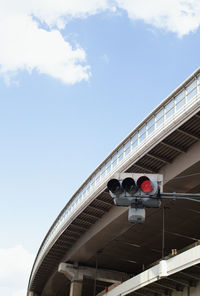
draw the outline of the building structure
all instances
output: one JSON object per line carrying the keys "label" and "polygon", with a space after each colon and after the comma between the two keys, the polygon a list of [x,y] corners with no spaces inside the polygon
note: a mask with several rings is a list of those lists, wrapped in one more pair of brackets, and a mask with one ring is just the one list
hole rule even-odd
{"label": "building structure", "polygon": [[[198,295],[200,275],[199,259],[199,228],[200,208],[199,204],[187,201],[168,201],[162,202],[161,209],[148,209],[145,224],[129,224],[127,217],[127,208],[115,206],[106,188],[107,183],[116,172],[159,173],[164,175],[164,192],[200,192],[200,67],[174,91],[129,134],[97,168],[72,197],[56,219],[44,239],[36,257],[30,277],[28,288],[28,295],[54,296],[58,295],[63,296],[88,296],[103,293],[109,296],[126,295]],[[163,207],[167,208],[165,212],[165,255],[173,258],[162,258],[162,231]],[[149,275],[148,281],[145,275],[153,272],[155,276],[153,281]],[[176,267],[176,272],[172,272],[173,268],[171,261]],[[164,265],[160,264],[161,259],[166,259]],[[139,278],[140,285],[136,285]],[[183,253],[184,248],[189,250]],[[183,265],[186,260],[188,265]]]}

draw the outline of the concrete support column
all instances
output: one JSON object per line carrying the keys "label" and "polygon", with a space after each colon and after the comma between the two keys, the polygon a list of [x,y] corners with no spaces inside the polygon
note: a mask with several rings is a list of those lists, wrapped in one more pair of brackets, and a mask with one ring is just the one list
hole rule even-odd
{"label": "concrete support column", "polygon": [[34,291],[29,291],[28,294],[28,296],[39,296],[39,295],[33,292]]}
{"label": "concrete support column", "polygon": [[64,263],[60,263],[57,271],[62,273],[71,281],[70,292],[69,296],[82,296],[83,278],[85,277],[109,283],[114,283],[118,284],[127,279],[127,274],[121,272],[110,270],[98,269],[85,266],[81,266]]}
{"label": "concrete support column", "polygon": [[77,281],[71,281],[70,289],[70,293],[69,296],[80,296],[82,295],[82,291],[83,281],[81,280]]}
{"label": "concrete support column", "polygon": [[66,277],[71,281],[81,282],[83,279],[83,277],[86,277],[109,283],[120,283],[126,279],[127,279],[127,274],[125,273],[111,270],[97,269],[85,266],[76,266],[71,264],[65,263],[60,263],[58,268],[58,272],[64,273]]}
{"label": "concrete support column", "polygon": [[84,276],[83,272],[80,272],[78,268],[71,265],[70,264],[68,268],[65,263],[59,265],[58,271],[64,274],[71,282],[70,287],[70,291],[69,296],[80,296],[82,295],[83,277]]}

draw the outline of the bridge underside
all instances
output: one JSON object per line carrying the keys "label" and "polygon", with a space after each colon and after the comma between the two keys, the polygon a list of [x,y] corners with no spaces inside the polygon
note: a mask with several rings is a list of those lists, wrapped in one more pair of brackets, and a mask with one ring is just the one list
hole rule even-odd
{"label": "bridge underside", "polygon": [[[34,279],[30,290],[34,291],[39,294],[52,296],[57,295],[69,295],[69,281],[64,275],[57,272],[57,269],[60,262],[78,263],[84,266],[95,267],[125,272],[131,275],[136,274],[147,268],[154,262],[162,258],[162,209],[148,209],[146,213],[146,219],[145,224],[131,225],[127,219],[127,209],[115,207],[108,193],[104,191],[81,213],[59,237],[43,261]],[[169,192],[200,192],[200,111],[198,113],[169,135],[154,146],[149,147],[149,151],[136,162],[127,168],[127,172],[154,173],[164,173],[164,191]],[[186,201],[166,201],[162,203],[162,208],[166,205],[165,214],[165,255],[170,254],[174,249],[179,250],[191,244],[200,240],[199,229],[198,227],[200,215],[200,204]],[[83,284],[87,286],[87,296],[93,295],[94,287],[94,279],[85,279]],[[96,293],[104,289],[105,283],[101,282],[96,282]],[[151,295],[146,292],[146,295]]]}

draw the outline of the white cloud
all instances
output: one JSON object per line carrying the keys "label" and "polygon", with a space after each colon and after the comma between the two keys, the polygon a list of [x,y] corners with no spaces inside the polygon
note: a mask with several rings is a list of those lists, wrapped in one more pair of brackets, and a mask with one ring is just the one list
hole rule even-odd
{"label": "white cloud", "polygon": [[166,1],[154,0],[149,1],[147,0],[139,0],[141,1],[133,0],[116,0],[118,7],[126,10],[128,14],[131,19],[140,19],[147,23],[159,28],[176,33],[180,37],[181,37],[191,32],[194,32],[200,25],[200,0],[164,0]]}
{"label": "white cloud", "polygon": [[[86,53],[82,48],[78,47],[74,48],[64,39],[59,30],[65,26],[70,17],[85,17],[96,13],[107,8],[107,0],[88,0],[84,1],[76,0],[71,1],[59,0],[21,0],[17,1],[13,0],[0,0],[0,38],[1,42],[0,53],[0,73],[8,83],[10,78],[20,70],[26,70],[31,73],[34,69],[40,73],[49,75],[60,80],[65,83],[69,83],[73,84],[84,80],[88,80],[91,74],[89,65],[85,65],[86,59]],[[48,30],[40,27],[41,23],[48,26]]]}
{"label": "white cloud", "polygon": [[12,248],[4,249],[0,249],[0,295],[7,296],[25,296],[28,283],[28,281],[33,263],[34,258],[33,254],[31,254],[22,246],[18,245],[18,246]]}
{"label": "white cloud", "polygon": [[69,43],[65,41],[61,34],[58,30],[54,30],[48,31],[40,28],[37,22],[33,20],[31,16],[16,14],[0,18],[0,38],[1,42],[0,53],[0,73],[5,79],[13,76],[13,74],[20,70],[26,70],[31,73],[31,71],[35,69],[40,73],[49,75],[55,78],[59,79],[65,83],[75,83],[84,80],[88,80],[90,75],[90,67],[81,64],[86,61],[86,55],[84,50],[78,47],[74,49],[72,47]]}
{"label": "white cloud", "polygon": [[19,290],[13,293],[12,296],[26,296],[27,292],[27,290],[26,289],[23,289]]}
{"label": "white cloud", "polygon": [[74,84],[83,80],[87,81],[91,75],[90,67],[87,63],[85,50],[79,46],[75,48],[62,36],[61,31],[72,18],[84,18],[108,10],[112,11],[112,13],[118,14],[120,10],[125,10],[130,18],[134,20],[140,19],[146,23],[158,28],[175,33],[180,37],[195,31],[200,25],[200,0],[166,0],[162,1],[158,0],[86,0],[17,0],[0,0],[0,38],[1,42],[0,51],[0,75],[9,83],[10,78],[13,82],[15,74],[22,70],[26,70],[30,73],[34,70],[60,80],[64,83]]}
{"label": "white cloud", "polygon": [[[109,8],[108,0],[84,0],[86,1],[78,0],[36,0],[37,1],[32,0],[33,5],[32,8],[32,13],[43,21],[50,26],[54,25],[58,25],[58,21],[64,25],[66,24],[66,17],[73,18],[83,18],[92,15],[96,14]],[[23,0],[21,1],[27,1]]]}

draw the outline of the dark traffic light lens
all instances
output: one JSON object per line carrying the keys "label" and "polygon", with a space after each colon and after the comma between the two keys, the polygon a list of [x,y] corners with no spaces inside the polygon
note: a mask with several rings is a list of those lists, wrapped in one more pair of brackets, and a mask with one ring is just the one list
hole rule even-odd
{"label": "dark traffic light lens", "polygon": [[122,183],[122,188],[123,186],[124,190],[130,194],[134,194],[137,190],[137,187],[135,183],[134,179],[133,179],[129,177],[127,178],[125,178]]}
{"label": "dark traffic light lens", "polygon": [[107,184],[108,190],[110,191],[114,194],[120,193],[121,192],[120,183],[117,179],[111,179]]}

